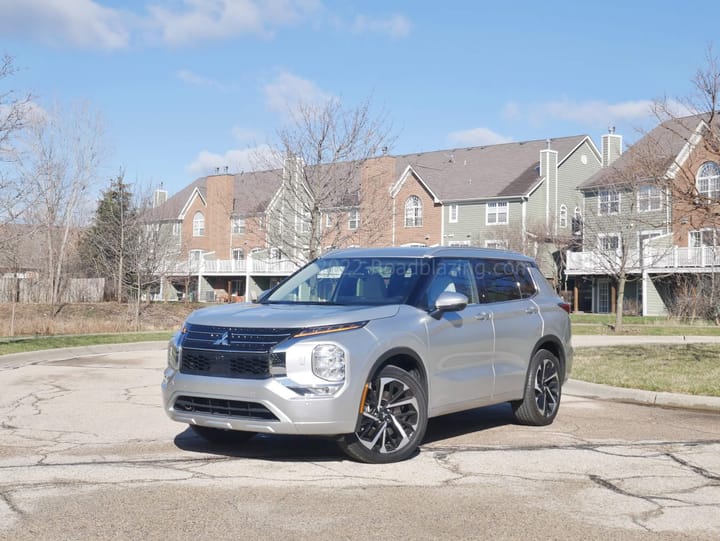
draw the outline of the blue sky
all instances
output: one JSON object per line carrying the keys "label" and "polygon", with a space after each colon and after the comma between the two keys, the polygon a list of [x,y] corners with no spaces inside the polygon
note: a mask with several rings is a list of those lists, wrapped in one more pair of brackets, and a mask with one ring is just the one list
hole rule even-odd
{"label": "blue sky", "polygon": [[637,129],[653,127],[649,104],[657,98],[691,96],[693,75],[705,65],[706,49],[717,37],[717,24],[706,23],[720,15],[716,0],[679,3],[675,0],[582,2],[572,1],[482,2],[301,0],[0,0],[0,54],[9,54],[21,72],[0,82],[0,94],[8,88],[32,92],[40,108],[88,102],[104,119],[106,140],[111,150],[99,178],[100,188],[123,167],[127,180],[156,188],[161,182],[172,194],[198,177],[226,165],[234,172],[249,168],[248,156],[254,147],[271,142],[287,117],[287,107],[297,99],[314,100],[327,96],[339,97],[346,107],[353,107],[369,97],[376,110],[385,109],[396,138],[390,152],[398,154],[486,144],[588,134],[596,141],[613,125],[629,144],[638,137]]}

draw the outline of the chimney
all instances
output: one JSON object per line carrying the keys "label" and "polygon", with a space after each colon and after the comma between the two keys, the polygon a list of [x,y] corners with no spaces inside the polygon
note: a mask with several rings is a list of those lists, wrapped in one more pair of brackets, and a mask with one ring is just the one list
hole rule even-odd
{"label": "chimney", "polygon": [[546,140],[547,148],[540,151],[540,176],[544,179],[545,189],[545,225],[548,229],[551,225],[551,216],[555,215],[558,203],[559,192],[558,179],[558,152],[551,149],[551,140]]}
{"label": "chimney", "polygon": [[622,153],[622,136],[615,134],[615,127],[611,127],[608,133],[602,136],[602,167],[607,167],[613,163]]}
{"label": "chimney", "polygon": [[168,194],[167,190],[161,189],[156,189],[154,193],[153,202],[153,206],[154,208],[159,206],[166,202]]}

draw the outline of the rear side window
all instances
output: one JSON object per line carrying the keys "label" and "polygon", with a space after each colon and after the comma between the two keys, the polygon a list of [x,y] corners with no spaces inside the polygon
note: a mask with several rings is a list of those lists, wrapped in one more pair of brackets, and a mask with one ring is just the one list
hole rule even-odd
{"label": "rear side window", "polygon": [[483,259],[477,261],[475,265],[475,276],[480,303],[489,303],[516,300],[533,296],[536,292],[535,285],[528,270],[529,263],[525,262],[503,259]]}

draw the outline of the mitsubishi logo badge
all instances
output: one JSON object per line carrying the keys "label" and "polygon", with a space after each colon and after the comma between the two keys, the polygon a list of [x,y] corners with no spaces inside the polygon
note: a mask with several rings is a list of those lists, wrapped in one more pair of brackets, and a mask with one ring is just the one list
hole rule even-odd
{"label": "mitsubishi logo badge", "polygon": [[223,334],[220,338],[216,339],[213,343],[213,345],[222,346],[229,346],[231,345],[229,341],[230,334],[229,331],[227,331],[223,333]]}

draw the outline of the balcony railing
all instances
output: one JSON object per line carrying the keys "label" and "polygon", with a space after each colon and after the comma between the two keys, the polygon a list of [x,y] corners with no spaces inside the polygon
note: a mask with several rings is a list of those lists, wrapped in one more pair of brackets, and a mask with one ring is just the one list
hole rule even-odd
{"label": "balcony railing", "polygon": [[299,268],[298,264],[289,260],[279,259],[262,259],[248,258],[241,260],[193,260],[169,264],[162,270],[162,274],[179,276],[185,275],[289,275]]}
{"label": "balcony railing", "polygon": [[668,271],[687,272],[707,272],[714,269],[720,272],[720,247],[706,246],[707,247],[689,248],[674,247],[668,248],[645,248],[642,253],[638,250],[630,250],[624,257],[614,252],[567,252],[566,274],[574,275],[581,274],[600,274],[615,273],[621,268],[630,273],[639,273],[643,271],[658,272]]}

